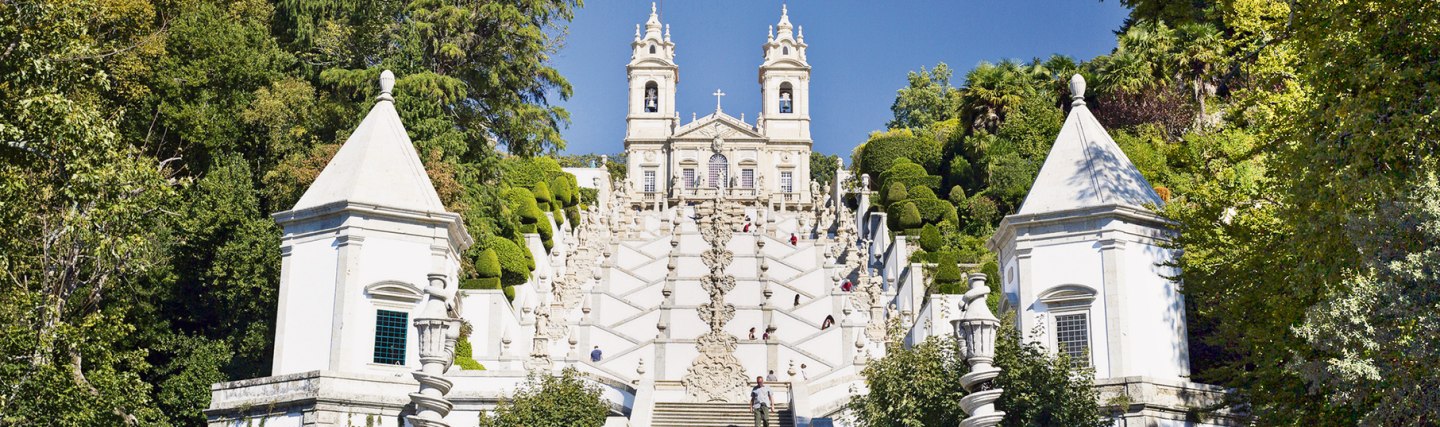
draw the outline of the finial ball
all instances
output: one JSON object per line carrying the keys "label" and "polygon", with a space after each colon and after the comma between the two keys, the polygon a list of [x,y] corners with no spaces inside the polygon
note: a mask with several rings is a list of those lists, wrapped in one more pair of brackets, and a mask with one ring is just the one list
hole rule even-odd
{"label": "finial ball", "polygon": [[1076,74],[1071,77],[1069,84],[1071,95],[1073,99],[1083,99],[1085,95],[1086,83],[1083,77],[1079,74]]}
{"label": "finial ball", "polygon": [[390,94],[393,90],[395,79],[394,74],[389,70],[385,70],[381,73],[380,80],[381,92],[384,94]]}

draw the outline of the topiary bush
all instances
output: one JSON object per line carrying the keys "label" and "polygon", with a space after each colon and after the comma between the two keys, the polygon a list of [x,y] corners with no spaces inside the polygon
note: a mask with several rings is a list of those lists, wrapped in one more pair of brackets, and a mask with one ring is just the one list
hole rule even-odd
{"label": "topiary bush", "polygon": [[512,302],[516,297],[516,286],[505,286],[503,289],[503,293],[507,299],[507,300]]}
{"label": "topiary bush", "polygon": [[959,184],[951,187],[948,193],[948,201],[957,206],[957,207],[964,206],[968,200],[964,190]]}
{"label": "topiary bush", "polygon": [[580,223],[581,219],[580,217],[581,213],[580,206],[576,205],[565,208],[564,215],[567,219],[572,225],[572,227],[577,227]]}
{"label": "topiary bush", "polygon": [[[918,135],[908,129],[893,129],[888,131],[872,133],[864,144],[855,149],[852,161],[856,168],[857,174],[869,174],[875,178],[888,169],[899,159],[906,159],[928,170],[935,170],[941,159],[941,144],[928,135]],[[880,178],[880,185],[886,184],[883,178]]]}
{"label": "topiary bush", "polygon": [[504,286],[512,286],[522,284],[528,280],[530,273],[534,267],[530,258],[526,256],[523,248],[511,240],[492,235],[487,242],[489,249],[496,253],[501,272],[500,276],[501,282]]}
{"label": "topiary bush", "polygon": [[943,240],[939,228],[934,224],[926,224],[921,229],[919,237],[919,241],[922,249],[926,251],[933,252],[939,251],[943,245]]}
{"label": "topiary bush", "polygon": [[501,274],[501,268],[498,255],[493,248],[486,248],[478,253],[474,261],[475,273],[478,278],[498,278]]}
{"label": "topiary bush", "polygon": [[956,211],[953,205],[946,201],[937,199],[919,199],[913,198],[898,203],[892,204],[887,212],[901,212],[905,205],[915,205],[921,222],[917,226],[925,224],[937,224],[948,220],[954,223],[959,221],[956,218]]}
{"label": "topiary bush", "polygon": [[900,230],[909,230],[919,228],[923,223],[922,218],[919,210],[913,202],[902,202],[898,215],[898,223]]}
{"label": "topiary bush", "polygon": [[551,181],[556,177],[565,173],[557,161],[549,157],[532,157],[528,158],[514,157],[508,157],[501,160],[500,165],[502,171],[501,175],[502,183],[512,187],[533,188],[537,182]]}
{"label": "topiary bush", "polygon": [[551,187],[556,204],[562,207],[574,206],[577,202],[575,196],[575,190],[572,186],[573,175],[565,174],[555,179],[554,183]]}
{"label": "topiary bush", "polygon": [[909,198],[909,194],[903,183],[894,183],[884,188],[884,192],[882,190],[881,199],[886,207],[905,200]]}
{"label": "topiary bush", "polygon": [[917,186],[908,189],[909,193],[910,199],[938,199],[936,195],[929,187],[921,186]]}
{"label": "topiary bush", "polygon": [[460,289],[478,290],[495,289],[500,289],[502,286],[499,276],[492,278],[475,278],[462,280],[460,284]]}
{"label": "topiary bush", "polygon": [[455,354],[455,364],[463,370],[486,370],[483,365],[473,359],[473,349],[472,345],[468,339],[473,331],[473,326],[466,321],[461,324],[460,336],[456,343]]}
{"label": "topiary bush", "polygon": [[953,253],[946,252],[937,257],[937,266],[933,282],[935,293],[948,294],[960,294],[964,293],[964,277],[963,272],[959,269],[956,257]]}
{"label": "topiary bush", "polygon": [[[536,202],[536,197],[530,190],[523,188],[508,188],[504,193],[507,204],[511,211],[515,213],[520,218],[523,230],[523,225],[531,225],[539,223],[544,216]],[[522,231],[528,233],[533,233],[533,226],[530,231]]]}
{"label": "topiary bush", "polygon": [[940,182],[940,177],[930,175],[924,167],[904,159],[897,159],[890,168],[879,175],[881,185],[887,186],[897,183],[902,183],[912,193],[921,185],[932,189],[937,187]]}
{"label": "topiary bush", "polygon": [[549,187],[544,181],[535,183],[531,190],[534,195],[537,204],[540,210],[545,211],[552,211],[551,204],[554,200],[554,197]]}

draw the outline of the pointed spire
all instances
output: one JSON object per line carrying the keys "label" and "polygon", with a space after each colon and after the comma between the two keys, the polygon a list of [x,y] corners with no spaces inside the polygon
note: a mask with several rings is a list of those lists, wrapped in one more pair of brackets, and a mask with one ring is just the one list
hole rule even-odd
{"label": "pointed spire", "polygon": [[666,42],[671,42],[670,26],[669,24],[665,24],[664,34],[664,38]]}
{"label": "pointed spire", "polygon": [[782,4],[782,15],[779,22],[776,26],[779,31],[778,38],[782,39],[791,37],[793,27],[788,17],[788,10],[786,5]]}
{"label": "pointed spire", "polygon": [[770,25],[768,26],[767,37],[767,42],[772,42],[774,39],[774,25]]}
{"label": "pointed spire", "polygon": [[652,36],[657,39],[661,38],[661,33],[662,25],[659,19],[656,4],[652,1],[652,11],[645,25],[646,29],[645,38],[651,38]]}
{"label": "pointed spire", "polygon": [[802,44],[804,39],[803,32],[803,25],[797,27],[797,41],[802,42]]}
{"label": "pointed spire", "polygon": [[634,37],[635,41],[640,41],[641,39],[641,25],[636,23]]}
{"label": "pointed spire", "polygon": [[307,209],[340,202],[360,203],[393,208],[429,212],[446,212],[396,111],[393,100],[394,74],[386,69],[380,76],[381,92],[376,103],[294,206],[293,210]]}
{"label": "pointed spire", "polygon": [[1164,204],[1153,188],[1087,108],[1084,101],[1086,83],[1079,74],[1072,76],[1069,84],[1072,98],[1072,108],[1028,195],[1019,210],[1018,214],[1032,214],[1063,211],[1111,205],[1121,205],[1140,209],[1151,204],[1158,206]]}

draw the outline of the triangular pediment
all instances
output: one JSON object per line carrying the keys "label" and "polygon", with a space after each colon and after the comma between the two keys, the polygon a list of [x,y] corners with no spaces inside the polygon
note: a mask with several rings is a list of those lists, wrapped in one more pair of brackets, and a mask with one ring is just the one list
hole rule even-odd
{"label": "triangular pediment", "polygon": [[764,137],[753,125],[743,122],[722,112],[717,112],[700,118],[677,129],[675,133],[674,139],[712,139],[718,136],[724,139],[763,139]]}

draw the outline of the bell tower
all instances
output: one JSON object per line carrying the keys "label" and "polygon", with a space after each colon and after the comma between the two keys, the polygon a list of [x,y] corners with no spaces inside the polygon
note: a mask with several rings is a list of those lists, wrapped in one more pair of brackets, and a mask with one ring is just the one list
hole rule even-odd
{"label": "bell tower", "polygon": [[678,119],[675,107],[675,95],[678,82],[678,66],[674,63],[675,50],[670,38],[668,26],[662,26],[654,3],[652,3],[652,11],[643,29],[637,24],[632,49],[632,58],[627,67],[629,94],[626,141],[634,139],[655,140],[669,137]]}
{"label": "bell tower", "polygon": [[796,30],[789,20],[787,8],[782,5],[782,15],[777,25],[772,28],[763,47],[764,61],[759,68],[759,82],[761,86],[763,103],[762,112],[764,134],[773,140],[800,142],[810,142],[810,118],[808,112],[810,67],[806,58],[806,46],[803,36],[803,26]]}

